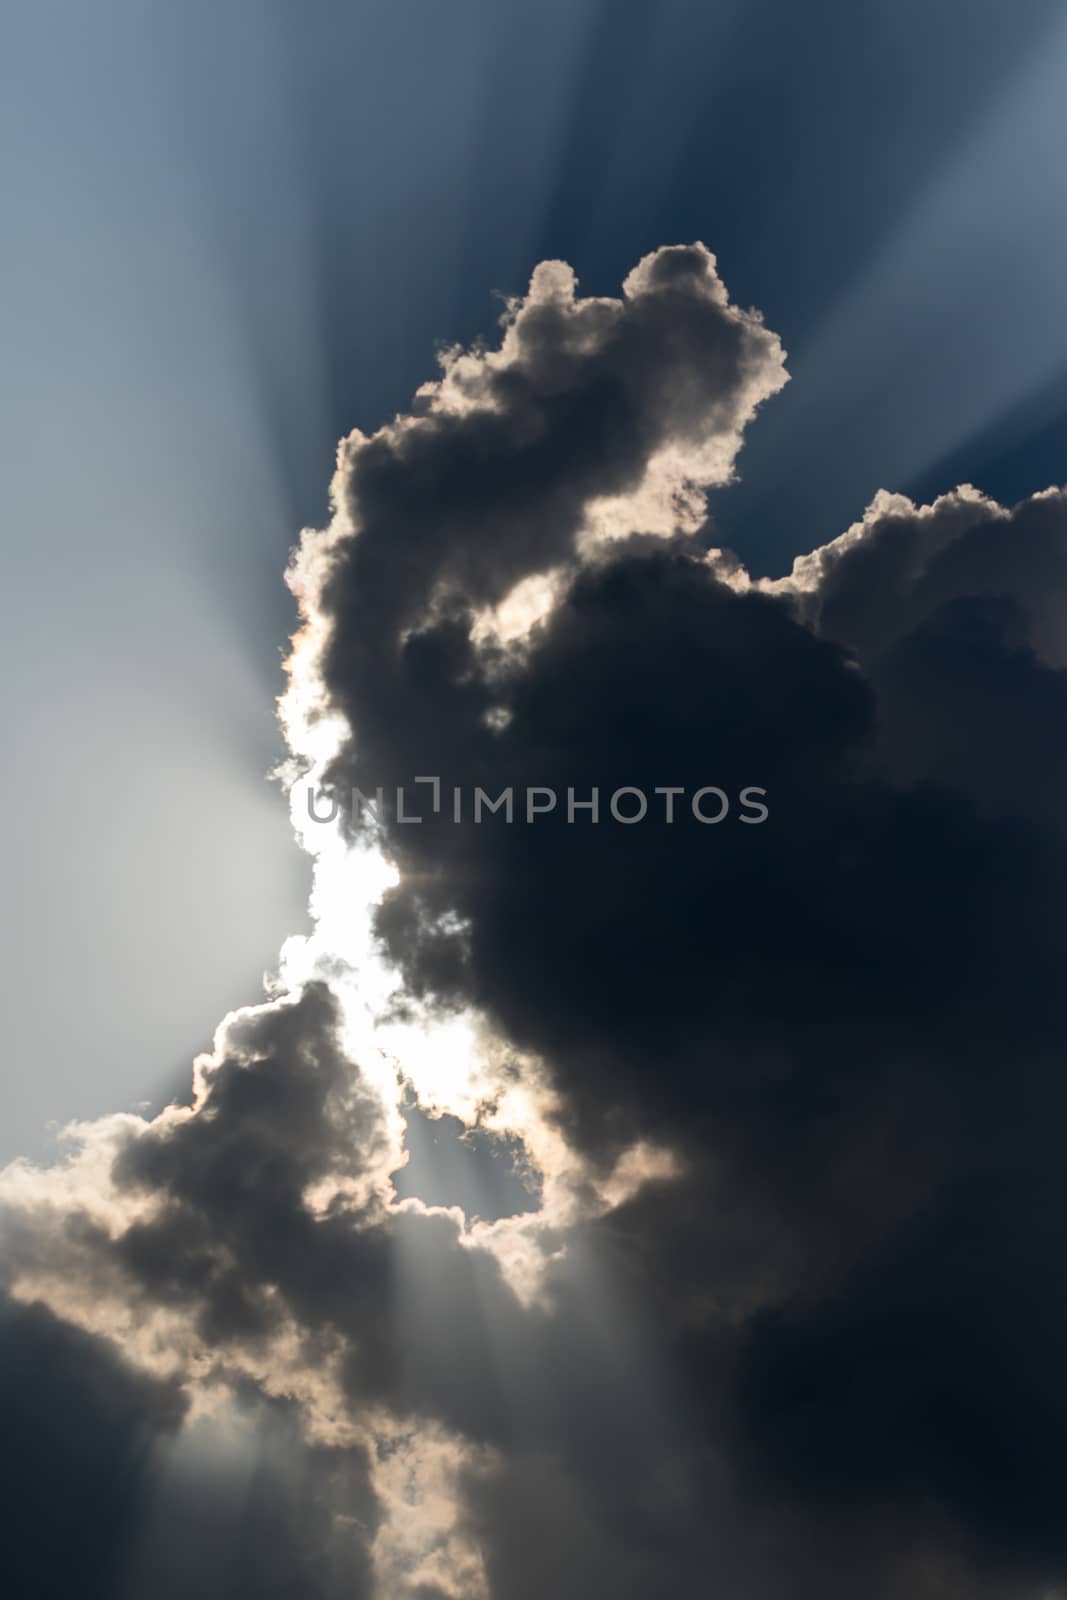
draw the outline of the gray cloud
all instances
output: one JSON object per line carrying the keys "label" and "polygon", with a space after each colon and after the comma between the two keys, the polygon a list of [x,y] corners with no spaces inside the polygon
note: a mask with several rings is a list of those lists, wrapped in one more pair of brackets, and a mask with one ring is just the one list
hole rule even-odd
{"label": "gray cloud", "polygon": [[[1067,868],[1062,819],[1064,497],[1050,491],[1008,512],[962,490],[928,508],[880,496],[862,524],[767,585],[711,546],[704,491],[729,479],[745,422],[783,380],[781,348],[757,317],[730,306],[709,253],[697,245],[647,257],[617,300],[577,300],[569,268],[549,262],[506,316],[500,348],[450,353],[407,417],[341,446],[332,527],[306,536],[292,578],[305,610],[285,713],[295,754],[340,789],[406,783],[422,772],[463,787],[766,787],[772,815],[762,828],[602,824],[386,823],[383,843],[397,876],[376,905],[375,930],[405,1005],[442,1025],[476,1014],[499,1048],[484,1115],[517,1084],[573,1161],[572,1208],[473,1229],[459,1210],[396,1197],[401,1107],[420,1092],[359,1053],[346,1024],[361,978],[337,949],[298,993],[228,1019],[197,1075],[194,1105],[82,1129],[80,1152],[57,1174],[17,1168],[6,1179],[10,1292],[49,1305],[56,1368],[103,1362],[121,1419],[142,1403],[173,1436],[187,1398],[241,1400],[289,1450],[264,1506],[329,1495],[298,1539],[282,1514],[277,1568],[303,1593],[335,1594],[321,1564],[343,1524],[357,1592],[513,1600],[540,1595],[900,1596],[1027,1600],[1066,1580],[1055,1244],[1067,1222],[1057,1131],[1064,1116],[1058,995]],[[536,1251],[536,1293],[513,1270],[519,1246]],[[109,1343],[120,1344],[144,1374],[118,1377]],[[231,1592],[268,1592],[252,1566]]]}

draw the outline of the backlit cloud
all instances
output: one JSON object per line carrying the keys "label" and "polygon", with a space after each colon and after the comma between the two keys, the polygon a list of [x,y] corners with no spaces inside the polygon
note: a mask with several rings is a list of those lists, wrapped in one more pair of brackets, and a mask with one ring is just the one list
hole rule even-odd
{"label": "backlit cloud", "polygon": [[[379,1600],[839,1596],[1036,1600],[1067,1579],[1058,1243],[1067,1227],[1059,991],[1067,868],[1063,742],[1067,495],[1047,489],[1009,512],[964,486],[927,507],[880,492],[861,523],[798,561],[787,578],[755,581],[715,541],[706,494],[732,477],[745,425],[785,381],[783,349],[759,317],[731,305],[710,252],[696,244],[646,256],[614,299],[583,299],[566,264],[544,262],[504,316],[498,345],[450,351],[404,417],[341,442],[329,527],[306,532],[289,575],[303,611],[283,703],[295,830],[315,859],[312,934],[289,941],[266,1003],[225,1018],[187,1104],[72,1128],[66,1165],[4,1172],[6,1338],[21,1362],[36,1338],[58,1400],[25,1408],[34,1462],[66,1461],[54,1494],[77,1507],[75,1557],[46,1591],[93,1592],[124,1596],[162,1535],[113,1486],[181,1483],[189,1582],[204,1587],[211,1519],[188,1480],[190,1451],[214,1452],[231,1487],[254,1454],[270,1463],[232,1525],[268,1529],[275,1581],[249,1559],[226,1592],[377,1596]],[[564,795],[760,790],[769,814],[764,825],[710,824],[687,804],[635,826],[557,805],[531,821],[455,814],[441,796],[531,788]],[[465,1158],[508,1167],[505,1184],[423,1185],[404,1127],[414,1105]],[[369,794],[436,777],[420,821],[309,818],[305,792]],[[5,1474],[31,1449],[16,1430]]]}

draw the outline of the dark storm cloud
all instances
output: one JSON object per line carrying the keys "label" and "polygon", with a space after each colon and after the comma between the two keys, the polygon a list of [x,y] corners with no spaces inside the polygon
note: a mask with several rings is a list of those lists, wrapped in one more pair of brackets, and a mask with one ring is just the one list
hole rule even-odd
{"label": "dark storm cloud", "polygon": [[957,1521],[986,1562],[1048,1585],[1062,1581],[1067,1557],[1067,1408],[1061,1357],[1067,1325],[1067,1300],[1060,1270],[1067,1195],[1055,1137],[1043,1148],[1013,1152],[944,1186],[938,1197],[850,1270],[834,1295],[761,1315],[752,1326],[739,1386],[743,1430],[758,1464],[787,1496],[798,1494],[843,1520],[873,1505],[913,1525],[930,1516]]}
{"label": "dark storm cloud", "polygon": [[1064,621],[1067,592],[1067,552],[1064,541],[1065,493],[1055,488],[1037,494],[1008,511],[966,486],[939,498],[931,507],[916,508],[906,497],[879,493],[861,523],[821,549],[798,559],[786,585],[802,592],[802,615],[819,631],[853,648],[869,668],[946,604],[966,599],[1011,599],[1018,607],[1019,632],[1046,663],[1061,666],[1067,659],[1067,626]]}
{"label": "dark storm cloud", "polygon": [[0,1305],[0,1391],[3,1397],[4,1432],[0,1456],[0,1493],[4,1511],[0,1527],[0,1558],[9,1592],[50,1598],[76,1594],[102,1599],[115,1593],[117,1555],[136,1526],[145,1473],[154,1448],[177,1431],[186,1406],[176,1386],[143,1377],[126,1366],[110,1347],[59,1321],[43,1307],[13,1305],[5,1299]]}
{"label": "dark storm cloud", "polygon": [[[256,1462],[243,1471],[207,1458],[183,1460],[177,1438],[188,1406],[176,1382],[147,1378],[121,1360],[111,1346],[61,1322],[41,1306],[0,1306],[0,1386],[5,1428],[0,1453],[0,1492],[3,1502],[0,1550],[6,1591],[25,1600],[117,1600],[136,1600],[147,1594],[173,1600],[193,1593],[215,1600],[245,1596],[334,1600],[369,1593],[363,1538],[345,1538],[334,1517],[339,1502],[373,1520],[364,1464],[355,1453],[310,1449],[291,1438],[292,1424],[279,1406],[272,1413],[246,1396],[240,1409],[255,1422]],[[211,1438],[209,1423],[196,1428]]]}
{"label": "dark storm cloud", "polygon": [[[705,481],[726,480],[744,427],[758,404],[785,383],[781,346],[757,316],[730,305],[709,251],[698,245],[661,250],[641,263],[627,279],[625,300],[576,299],[574,274],[561,262],[538,267],[526,298],[511,309],[502,353],[462,357],[448,365],[442,386],[429,386],[415,418],[367,439],[355,434],[341,457],[339,500],[359,525],[360,539],[340,551],[325,609],[362,622],[387,652],[380,666],[387,667],[405,626],[420,622],[435,593],[464,608],[498,601],[517,580],[569,557],[590,501],[635,490],[664,448],[709,457]],[[352,648],[347,625],[337,638],[337,652]]]}
{"label": "dark storm cloud", "polygon": [[[107,1231],[71,1201],[59,1217],[32,1218],[10,1253],[24,1274],[68,1251],[80,1284],[135,1305],[140,1315],[180,1312],[191,1326],[172,1335],[172,1353],[189,1367],[207,1358],[219,1384],[268,1365],[273,1341],[293,1329],[305,1345],[296,1367],[337,1373],[338,1383],[323,1401],[359,1417],[366,1404],[387,1403],[395,1413],[438,1420],[483,1443],[502,1444],[515,1433],[546,1442],[569,1428],[586,1437],[614,1426],[616,1374],[605,1374],[597,1339],[581,1330],[575,1308],[579,1273],[562,1265],[551,1280],[553,1310],[522,1310],[487,1251],[460,1247],[453,1214],[387,1208],[378,1192],[354,1194],[345,1186],[371,1168],[379,1131],[378,1106],[361,1092],[359,1072],[337,1051],[336,1007],[327,991],[313,984],[298,1001],[240,1015],[227,1026],[219,1055],[204,1072],[197,1109],[163,1118],[125,1138],[109,1169],[116,1199],[125,1212]],[[338,1191],[314,1203],[311,1192],[333,1177]],[[578,1420],[565,1423],[567,1405],[582,1396]]]}
{"label": "dark storm cloud", "polygon": [[[1040,495],[1009,513],[963,490],[928,509],[880,496],[865,521],[775,584],[753,585],[701,527],[704,488],[729,479],[745,421],[782,382],[780,347],[755,316],[731,308],[707,251],[697,245],[647,257],[618,301],[577,301],[568,268],[548,263],[507,315],[500,351],[452,352],[409,416],[341,448],[332,528],[306,537],[295,575],[308,627],[294,654],[292,713],[341,712],[348,726],[327,780],[368,793],[430,773],[462,789],[601,792],[604,816],[453,822],[449,811],[383,827],[399,880],[380,902],[376,931],[415,999],[442,1015],[473,1005],[511,1051],[540,1058],[590,1194],[635,1147],[670,1150],[671,1173],[552,1226],[537,1295],[521,1299],[489,1234],[463,1238],[460,1214],[394,1198],[400,1131],[369,1076],[344,1048],[340,1002],[325,983],[227,1020],[197,1076],[195,1105],[100,1127],[61,1186],[18,1173],[8,1239],[12,1284],[117,1341],[164,1379],[121,1375],[107,1349],[47,1319],[57,1371],[89,1367],[122,1460],[139,1406],[158,1435],[178,1428],[178,1391],[229,1390],[283,1431],[298,1408],[311,1436],[261,1503],[346,1505],[352,1592],[513,1600],[714,1593],[726,1599],[1033,1600],[1066,1577],[1062,1348],[1067,1318],[1056,1275],[1067,1215],[1059,1136],[1066,1112],[1059,999],[1067,870],[1062,729],[1067,520],[1061,494]],[[765,789],[767,822],[703,824],[686,803],[629,827],[605,814],[614,789]],[[457,1546],[439,1537],[427,1565],[401,1539],[422,1439],[450,1464],[458,1507]],[[325,1518],[290,1538],[285,1511],[273,1565],[293,1593],[332,1595]],[[542,575],[551,585],[510,638],[502,623],[514,587]],[[432,1123],[418,1111],[407,1138],[431,1162]],[[190,1552],[209,1541],[191,1511]],[[249,1575],[232,1592],[273,1592]]]}
{"label": "dark storm cloud", "polygon": [[1067,496],[1052,489],[1006,511],[969,490],[960,490],[919,511],[902,497],[879,496],[860,526],[793,568],[801,615],[822,633],[857,652],[878,694],[882,755],[894,777],[904,781],[928,780],[963,790],[988,814],[1034,817],[1062,831],[1067,813],[1062,729],[1067,691]]}
{"label": "dark storm cloud", "polygon": [[[391,1212],[382,1201],[386,1157],[380,1104],[338,1047],[336,1001],[322,985],[310,985],[298,1000],[237,1015],[226,1027],[221,1051],[203,1073],[197,1107],[165,1116],[123,1140],[109,1171],[118,1202],[127,1208],[121,1225],[107,1230],[74,1209],[62,1229],[79,1253],[79,1271],[106,1291],[118,1282],[124,1299],[191,1319],[191,1349],[217,1361],[220,1379],[269,1360],[272,1349],[291,1330],[308,1344],[301,1360],[341,1374],[335,1401],[347,1394],[353,1405],[387,1399],[398,1411],[420,1410],[478,1433],[493,1432],[494,1397],[484,1380],[487,1362],[479,1308],[498,1302],[494,1317],[505,1327],[519,1310],[489,1257],[459,1248],[453,1215]],[[433,1315],[413,1353],[398,1344],[395,1255],[400,1249],[419,1259]],[[56,1248],[51,1233],[28,1228],[13,1252],[25,1271]]]}
{"label": "dark storm cloud", "polygon": [[[1062,496],[1049,492],[1007,513],[967,491],[925,509],[883,495],[860,528],[798,564],[792,580],[753,590],[690,540],[649,541],[636,515],[618,543],[587,554],[559,583],[554,606],[515,651],[471,639],[472,612],[526,576],[572,558],[571,537],[600,493],[637,495],[639,440],[596,387],[550,403],[570,432],[587,393],[602,424],[569,441],[563,503],[548,454],[528,477],[511,469],[529,451],[529,386],[494,387],[486,410],[354,449],[337,491],[355,533],[334,549],[323,591],[325,684],[356,732],[332,776],[367,791],[434,771],[446,786],[556,790],[763,785],[772,801],[764,828],[568,823],[561,809],[529,826],[455,824],[447,814],[388,830],[402,880],[383,905],[378,927],[414,988],[446,1005],[474,1003],[512,1040],[548,1062],[572,1139],[602,1161],[642,1134],[685,1152],[689,1175],[603,1219],[662,1318],[656,1335],[698,1418],[687,1461],[728,1440],[752,1527],[782,1515],[782,1550],[806,1544],[789,1521],[811,1515],[810,1550],[825,1589],[855,1581],[857,1539],[884,1563],[886,1592],[933,1593],[956,1563],[950,1592],[1067,1578],[1059,1537],[1057,1386],[1032,1228],[1049,1241],[1067,1225],[1055,1134],[1064,1117],[1058,994],[1067,863],[1062,842],[1066,518]],[[535,371],[571,371],[563,323],[536,319]],[[620,441],[629,475],[604,475],[612,439]],[[751,1549],[731,1582],[757,1583]],[[656,1593],[665,1571],[636,1580],[635,1593]],[[501,1594],[527,1592],[516,1575],[500,1578]],[[424,450],[434,469],[404,477]],[[439,464],[455,447],[456,480]]]}

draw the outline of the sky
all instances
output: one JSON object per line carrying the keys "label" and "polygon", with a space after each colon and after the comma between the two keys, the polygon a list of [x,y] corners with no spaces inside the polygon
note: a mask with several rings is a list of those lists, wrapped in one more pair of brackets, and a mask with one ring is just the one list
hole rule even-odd
{"label": "sky", "polygon": [[[0,25],[0,153],[7,224],[1,270],[8,781],[5,785],[0,1370],[15,1417],[0,1476],[15,1516],[0,1550],[21,1595],[364,1595],[379,1600],[678,1595],[1044,1600],[1065,1591],[1061,1247],[1067,1216],[1058,1152],[1067,569],[1067,324],[1066,17],[1058,4],[546,0],[41,4],[9,6]],[[357,826],[349,798],[431,774],[453,802]],[[472,815],[476,791],[514,793],[518,821]],[[567,811],[596,790],[602,815]]]}

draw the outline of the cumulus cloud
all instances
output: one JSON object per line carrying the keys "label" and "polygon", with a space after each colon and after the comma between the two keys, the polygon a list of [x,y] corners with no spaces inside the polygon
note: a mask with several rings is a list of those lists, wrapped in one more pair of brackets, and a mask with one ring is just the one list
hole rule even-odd
{"label": "cumulus cloud", "polygon": [[[731,305],[709,251],[697,245],[655,251],[628,276],[620,299],[583,299],[566,265],[544,262],[505,313],[498,346],[449,351],[407,415],[340,446],[330,527],[305,534],[290,575],[303,612],[282,713],[293,755],[294,823],[315,860],[314,933],[286,946],[273,998],[225,1020],[186,1105],[74,1129],[68,1164],[41,1172],[19,1163],[3,1176],[9,1324],[61,1378],[56,1406],[25,1424],[47,1457],[68,1463],[56,1499],[80,1506],[78,1561],[116,1574],[135,1530],[142,1565],[167,1533],[122,1486],[216,1449],[273,1463],[233,1527],[269,1524],[273,1567],[292,1593],[501,1600],[692,1593],[1034,1600],[1067,1581],[1057,1242],[1067,1224],[1058,989],[1067,855],[1063,735],[1067,497],[1048,489],[1009,512],[964,486],[927,508],[880,492],[862,522],[768,582],[716,547],[705,496],[732,476],[745,425],[784,382],[783,350],[756,314]],[[417,826],[390,811],[316,824],[301,807],[304,790],[389,792],[435,776]],[[454,809],[441,796],[529,791],[604,797],[602,814],[548,806],[530,823]],[[192,1489],[177,1498],[192,1572],[219,1533]],[[687,797],[763,794],[767,821],[746,827],[734,808],[710,826]],[[660,800],[638,826],[612,816],[606,798],[621,789]],[[473,1154],[510,1165],[503,1185],[450,1177]],[[273,1593],[253,1560],[225,1593]],[[90,1439],[74,1448],[69,1419],[92,1391]],[[438,1135],[453,1152],[431,1172]]]}

